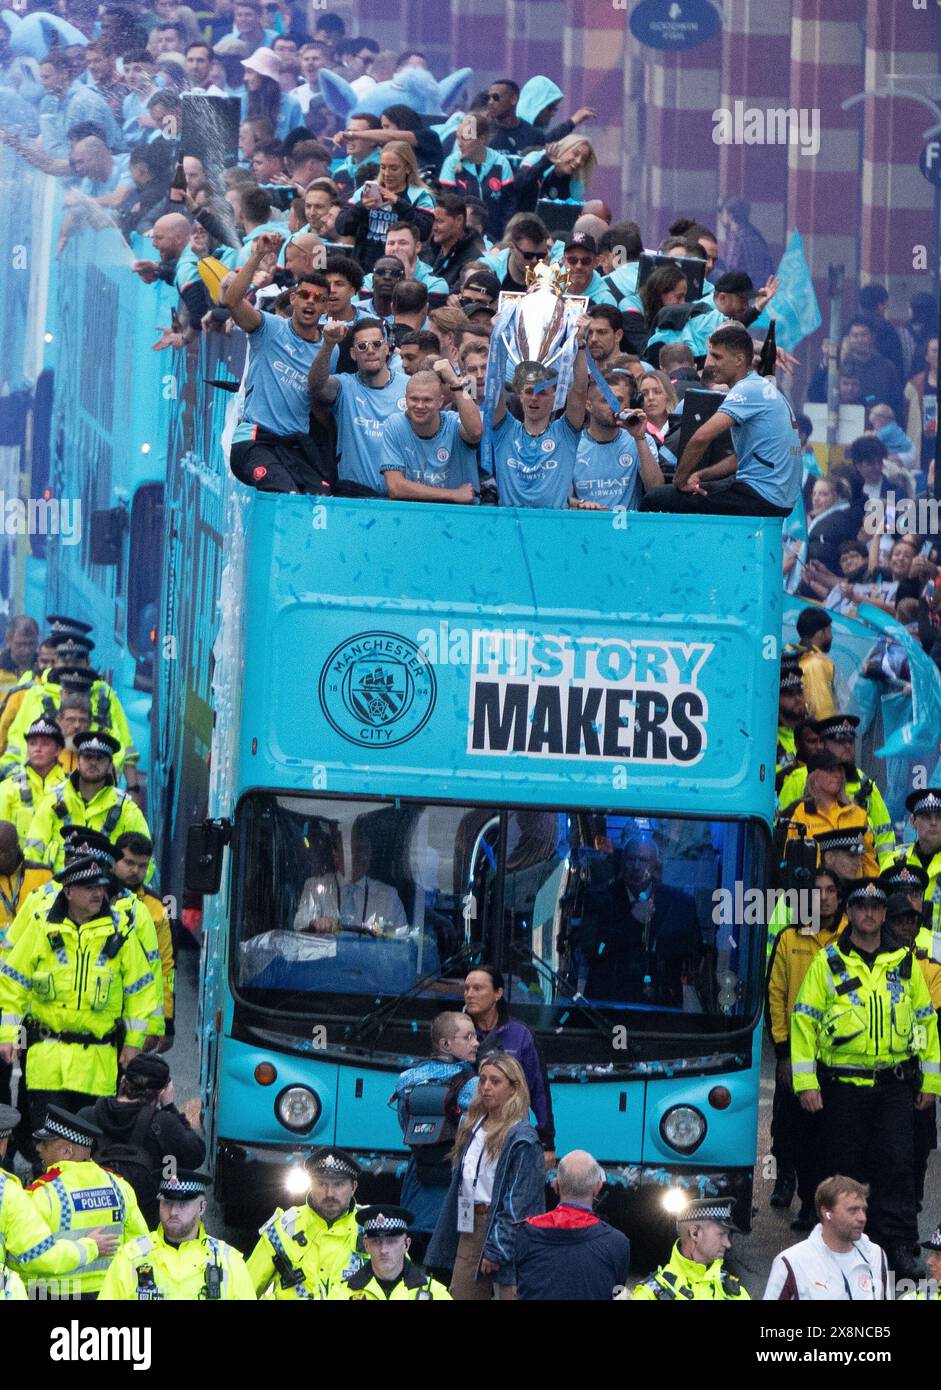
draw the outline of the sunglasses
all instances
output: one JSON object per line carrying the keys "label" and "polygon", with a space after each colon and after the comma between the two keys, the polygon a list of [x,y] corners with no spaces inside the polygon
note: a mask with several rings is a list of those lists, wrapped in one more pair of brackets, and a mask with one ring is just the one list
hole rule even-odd
{"label": "sunglasses", "polygon": [[526,261],[533,261],[541,259],[545,256],[546,251],[524,251],[514,242],[514,248],[519,256]]}
{"label": "sunglasses", "polygon": [[351,350],[357,352],[362,352],[378,350],[385,344],[383,339],[366,342],[360,342],[351,346]]}
{"label": "sunglasses", "polygon": [[404,278],[405,273],[404,270],[394,269],[383,270],[381,271],[374,269],[374,279],[377,274],[382,278],[388,278],[397,279]]}
{"label": "sunglasses", "polygon": [[306,301],[310,301],[318,303],[326,303],[327,298],[326,294],[303,289],[296,289],[295,294],[296,298]]}
{"label": "sunglasses", "polygon": [[593,258],[580,256],[576,257],[570,256],[567,253],[564,258],[567,264],[573,267],[578,266],[587,267],[593,265]]}

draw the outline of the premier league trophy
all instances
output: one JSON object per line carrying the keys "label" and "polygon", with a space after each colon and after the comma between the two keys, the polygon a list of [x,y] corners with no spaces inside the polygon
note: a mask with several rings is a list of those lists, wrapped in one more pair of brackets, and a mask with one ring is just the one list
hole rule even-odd
{"label": "premier league trophy", "polygon": [[485,445],[489,446],[493,418],[501,388],[508,383],[518,390],[524,382],[555,385],[555,409],[563,408],[570,382],[576,349],[576,325],[588,306],[587,297],[566,294],[569,276],[563,264],[539,263],[526,270],[526,292],[501,292],[493,325],[492,343],[482,407]]}
{"label": "premier league trophy", "polygon": [[[508,361],[513,372],[522,363],[539,363],[545,367],[560,370],[573,342],[577,320],[588,308],[588,298],[581,296],[571,296],[566,293],[569,279],[568,269],[561,263],[549,264],[540,262],[526,270],[527,291],[523,292],[501,292],[498,303],[498,318],[494,335],[498,332],[507,352]],[[505,310],[509,321],[500,331],[497,326],[504,317]]]}

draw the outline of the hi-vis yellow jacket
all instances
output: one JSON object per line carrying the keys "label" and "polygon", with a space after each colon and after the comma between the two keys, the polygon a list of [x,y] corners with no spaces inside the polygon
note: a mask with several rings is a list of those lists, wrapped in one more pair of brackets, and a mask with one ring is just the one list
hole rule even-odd
{"label": "hi-vis yellow jacket", "polygon": [[875,1072],[916,1058],[922,1074],[921,1089],[932,1094],[941,1094],[941,1063],[937,1019],[925,979],[910,949],[897,946],[889,935],[883,937],[884,944],[870,966],[852,945],[849,929],[817,955],[809,966],[791,1018],[791,1054],[794,1090],[798,1093],[819,1088],[818,1063],[838,1070],[838,1079],[851,1084],[873,1086]]}

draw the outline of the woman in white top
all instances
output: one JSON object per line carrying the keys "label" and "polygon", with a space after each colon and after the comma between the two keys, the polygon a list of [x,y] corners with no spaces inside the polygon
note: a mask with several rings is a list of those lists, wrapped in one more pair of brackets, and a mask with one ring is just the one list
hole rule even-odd
{"label": "woman in white top", "polygon": [[504,1054],[491,1054],[480,1065],[478,1090],[459,1128],[452,1154],[454,1165],[450,1186],[425,1259],[430,1268],[453,1268],[449,1290],[455,1300],[489,1301],[495,1292],[500,1299],[514,1299],[516,1278],[514,1257],[515,1223],[545,1210],[545,1168],[541,1142],[529,1119],[529,1094],[522,1067],[516,1059]]}

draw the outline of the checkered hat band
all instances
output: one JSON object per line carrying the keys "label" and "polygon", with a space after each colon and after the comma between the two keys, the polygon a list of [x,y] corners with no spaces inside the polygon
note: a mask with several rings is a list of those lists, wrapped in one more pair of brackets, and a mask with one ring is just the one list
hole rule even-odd
{"label": "checkered hat band", "polygon": [[98,864],[94,863],[77,870],[70,874],[67,886],[73,886],[78,883],[91,879],[98,879],[101,875],[101,870]]}
{"label": "checkered hat band", "polygon": [[700,1206],[695,1209],[694,1217],[698,1220],[711,1220],[728,1223],[731,1219],[731,1204],[715,1204],[710,1206]]}
{"label": "checkered hat band", "polygon": [[106,742],[96,739],[92,739],[82,742],[79,748],[78,753],[113,757],[113,751]]}
{"label": "checkered hat band", "polygon": [[833,739],[851,738],[855,739],[856,731],[853,725],[845,721],[825,728],[821,731],[821,735],[824,739],[828,738]]}
{"label": "checkered hat band", "polygon": [[870,883],[851,891],[848,896],[847,901],[851,902],[869,900],[874,902],[887,903],[887,896],[882,888]]}
{"label": "checkered hat band", "polygon": [[796,671],[788,671],[782,673],[780,681],[780,689],[784,690],[789,689],[802,687],[803,683],[802,677],[800,673]]}
{"label": "checkered hat band", "polygon": [[61,737],[61,732],[58,727],[50,721],[44,718],[40,718],[30,725],[26,734],[27,738],[38,736]]}
{"label": "checkered hat band", "polygon": [[919,878],[909,870],[908,866],[902,865],[896,870],[887,875],[887,881],[891,884],[920,884]]}
{"label": "checkered hat band", "polygon": [[90,1146],[92,1142],[90,1136],[78,1130],[68,1127],[64,1122],[52,1117],[48,1117],[42,1126],[48,1133],[83,1146]]}
{"label": "checkered hat band", "polygon": [[367,1234],[377,1234],[381,1233],[392,1234],[397,1234],[406,1232],[408,1228],[406,1223],[399,1217],[388,1217],[380,1213],[363,1224],[363,1231]]}
{"label": "checkered hat band", "polygon": [[843,849],[853,852],[861,852],[863,848],[863,836],[859,834],[846,834],[822,842],[823,850],[838,849]]}
{"label": "checkered hat band", "polygon": [[928,1248],[941,1251],[941,1228],[934,1231],[930,1237],[928,1242],[925,1243]]}
{"label": "checkered hat band", "polygon": [[341,1176],[353,1177],[357,1176],[356,1171],[351,1165],[336,1156],[330,1154],[316,1161],[313,1166],[315,1171]]}
{"label": "checkered hat band", "polygon": [[161,1194],[181,1195],[179,1194],[204,1195],[206,1189],[204,1184],[194,1180],[174,1179],[166,1179],[160,1186],[159,1190]]}
{"label": "checkered hat band", "polygon": [[913,814],[917,814],[930,811],[941,812],[941,797],[932,792],[927,794],[918,801],[914,803]]}

